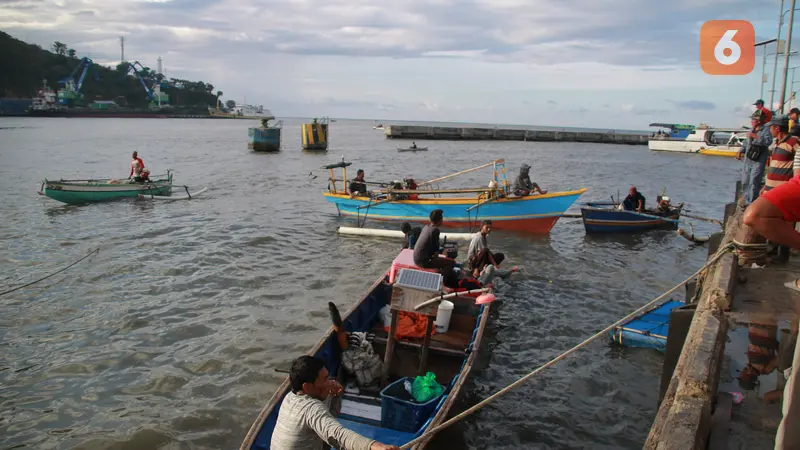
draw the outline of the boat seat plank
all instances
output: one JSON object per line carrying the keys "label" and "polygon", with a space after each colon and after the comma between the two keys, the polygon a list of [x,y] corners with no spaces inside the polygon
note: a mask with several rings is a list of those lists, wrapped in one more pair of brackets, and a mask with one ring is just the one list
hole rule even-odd
{"label": "boat seat plank", "polygon": [[409,442],[415,438],[414,434],[405,432],[398,431],[386,428],[382,428],[363,423],[348,420],[339,418],[339,422],[346,428],[370,439],[386,444],[401,446]]}
{"label": "boat seat plank", "polygon": [[[472,334],[451,329],[446,333],[434,333],[431,337],[430,349],[433,351],[438,351],[446,353],[457,353],[462,354],[471,341]],[[378,325],[370,331],[376,335],[375,341],[379,343],[385,343],[389,335],[382,326]],[[404,338],[396,340],[396,345],[416,347],[421,346],[423,339],[409,338]]]}

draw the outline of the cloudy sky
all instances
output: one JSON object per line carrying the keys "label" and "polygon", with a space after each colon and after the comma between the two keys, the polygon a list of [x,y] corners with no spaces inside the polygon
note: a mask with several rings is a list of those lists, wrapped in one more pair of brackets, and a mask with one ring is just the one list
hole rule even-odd
{"label": "cloudy sky", "polygon": [[[698,61],[698,35],[701,24],[710,19],[745,19],[754,23],[759,40],[775,37],[780,1],[704,0],[382,0],[0,0],[0,29],[15,37],[47,48],[58,39],[99,63],[115,65],[120,59],[119,36],[125,36],[125,57],[155,68],[157,56],[162,56],[168,76],[207,81],[224,92],[223,98],[264,104],[278,116],[322,116],[399,120],[424,120],[642,129],[654,121],[731,126],[744,125],[751,103],[760,96],[761,54],[751,76],[717,77],[703,74]],[[769,101],[769,83],[763,96]]]}

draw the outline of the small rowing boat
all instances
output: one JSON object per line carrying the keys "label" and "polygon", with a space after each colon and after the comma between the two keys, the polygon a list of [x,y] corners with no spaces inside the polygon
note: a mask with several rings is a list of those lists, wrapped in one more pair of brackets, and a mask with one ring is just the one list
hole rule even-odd
{"label": "small rowing boat", "polygon": [[43,183],[39,194],[67,204],[79,204],[100,202],[123,198],[136,197],[140,194],[158,196],[164,196],[171,193],[173,176],[170,170],[165,175],[157,176],[146,182],[137,182],[126,179],[98,179],[76,180],[65,180],[53,181],[45,179]]}
{"label": "small rowing boat", "polygon": [[670,207],[667,212],[655,210],[647,210],[643,213],[621,209],[616,204],[609,202],[588,202],[581,209],[581,214],[586,233],[629,233],[639,231],[655,229],[677,229],[683,203],[675,207]]}
{"label": "small rowing boat", "polygon": [[652,348],[662,352],[666,351],[666,346],[669,329],[671,311],[686,305],[683,301],[667,300],[659,306],[636,317],[627,322],[616,327],[609,332],[611,341],[617,344],[629,347],[637,347]]}
{"label": "small rowing boat", "polygon": [[427,151],[429,147],[408,147],[406,148],[397,148],[398,152],[408,152]]}
{"label": "small rowing boat", "polygon": [[[402,446],[446,420],[470,373],[479,351],[493,298],[483,300],[465,296],[449,298],[453,308],[447,326],[441,329],[438,320],[433,334],[433,322],[439,311],[437,302],[429,307],[427,298],[442,295],[431,292],[438,288],[428,282],[437,277],[441,282],[441,275],[421,270],[394,267],[375,282],[364,296],[339,320],[335,305],[329,303],[334,324],[308,354],[323,358],[330,375],[346,387],[343,395],[332,400],[331,411],[343,426],[362,435],[386,444]],[[239,450],[269,450],[282,401],[290,389],[288,376],[257,417]],[[361,383],[358,376],[345,369],[347,351],[342,350],[356,333],[364,333],[375,354],[381,356],[384,362],[374,381]],[[434,373],[436,382],[443,388],[441,393],[423,402],[413,401],[404,388],[404,383],[428,372]],[[409,309],[420,308],[421,329],[426,329],[424,338],[400,336],[398,322],[406,320]],[[391,319],[388,334],[380,311],[385,313],[391,304]],[[425,440],[412,448],[423,449],[429,441]],[[394,284],[389,284],[390,276],[399,271]]]}
{"label": "small rowing boat", "polygon": [[[360,227],[369,217],[376,220],[427,223],[431,212],[437,209],[443,210],[445,227],[469,227],[479,224],[484,220],[492,220],[494,229],[500,229],[547,234],[566,210],[585,192],[587,188],[522,196],[513,196],[507,181],[504,160],[500,159],[490,163],[417,184],[418,189],[398,189],[392,186],[376,190],[366,195],[358,193],[351,197],[345,180],[343,187],[337,187],[337,183],[347,179],[346,168],[352,163],[344,161],[322,167],[330,171],[328,191],[322,193],[326,200],[336,206],[339,214],[357,218]],[[492,166],[494,176],[488,187],[449,189],[431,189],[432,185],[446,179]],[[342,178],[336,179],[334,172],[337,167],[343,170]]]}

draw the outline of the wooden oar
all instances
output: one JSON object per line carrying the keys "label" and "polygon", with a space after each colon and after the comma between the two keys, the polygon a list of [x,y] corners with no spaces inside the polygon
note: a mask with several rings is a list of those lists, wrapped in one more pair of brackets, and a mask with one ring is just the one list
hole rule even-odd
{"label": "wooden oar", "polygon": [[489,163],[469,169],[459,172],[444,176],[420,183],[418,186],[422,186],[437,182],[446,179],[481,169],[491,166],[497,163],[504,163],[504,159],[499,159]]}

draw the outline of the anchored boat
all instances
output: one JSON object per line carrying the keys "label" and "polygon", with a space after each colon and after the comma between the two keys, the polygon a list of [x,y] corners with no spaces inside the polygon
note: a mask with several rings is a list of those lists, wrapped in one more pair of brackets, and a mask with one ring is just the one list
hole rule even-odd
{"label": "anchored boat", "polygon": [[705,125],[689,130],[682,128],[679,133],[674,127],[688,127],[684,125],[658,124],[651,124],[651,126],[660,126],[670,128],[672,132],[661,134],[656,134],[650,137],[648,144],[649,149],[653,151],[663,151],[689,153],[698,153],[710,155],[735,156],[741,147],[743,141],[746,137],[746,130],[733,128],[712,128]]}
{"label": "anchored boat", "polygon": [[675,207],[670,207],[667,211],[649,210],[643,213],[621,209],[617,204],[609,202],[588,202],[581,209],[581,214],[586,233],[627,233],[655,229],[677,229],[683,204],[682,203]]}
{"label": "anchored boat", "polygon": [[[438,301],[431,306],[428,297],[436,297],[441,281],[441,274],[393,265],[389,272],[376,281],[365,295],[338,323],[334,318],[334,324],[308,354],[322,358],[329,372],[345,389],[343,396],[332,398],[331,411],[344,427],[385,444],[404,445],[445,421],[471,371],[478,354],[488,320],[493,294],[489,300],[476,299],[464,296],[452,298],[446,309],[438,309]],[[268,450],[283,400],[290,388],[288,376],[258,416],[246,436],[239,450]],[[352,335],[366,333],[358,346],[370,345],[375,355],[381,355],[380,375],[372,373],[374,380],[368,381],[346,369],[351,345]],[[404,387],[405,382],[431,371],[442,392],[422,402],[412,400]],[[423,338],[400,336],[398,322],[401,313],[405,321],[412,313],[422,320],[428,320],[420,328],[426,330]],[[390,308],[391,316],[388,334],[381,315]],[[429,441],[423,439],[414,449],[423,449]],[[399,271],[394,285],[388,282]],[[451,311],[449,319],[444,319],[445,310]],[[447,324],[440,327],[439,314]],[[433,319],[437,319],[435,334],[433,330]]]}
{"label": "anchored boat", "polygon": [[[323,167],[330,171],[329,188],[323,195],[328,202],[335,204],[340,215],[352,216],[358,219],[359,225],[368,218],[387,221],[428,222],[430,213],[438,208],[443,210],[444,226],[459,227],[469,227],[487,219],[492,220],[494,228],[535,233],[548,233],[562,215],[587,188],[520,197],[512,196],[505,175],[505,161],[500,159],[487,164],[418,184],[422,189],[399,189],[395,187],[382,188],[369,195],[354,193],[353,198],[347,190],[346,168],[352,164],[344,161]],[[430,189],[431,185],[445,179],[488,167],[494,167],[494,178],[488,187],[457,189]],[[336,179],[334,173],[335,168],[343,169],[343,178]],[[337,181],[345,183],[342,189],[337,188]],[[502,173],[503,179],[498,181],[498,173]]]}
{"label": "anchored boat", "polygon": [[108,179],[66,180],[52,181],[45,179],[43,183],[39,194],[67,204],[80,204],[106,201],[121,198],[136,197],[141,194],[156,196],[164,196],[171,193],[172,185],[172,174],[170,170],[164,175],[153,177],[149,182],[133,182],[128,180]]}

